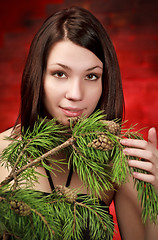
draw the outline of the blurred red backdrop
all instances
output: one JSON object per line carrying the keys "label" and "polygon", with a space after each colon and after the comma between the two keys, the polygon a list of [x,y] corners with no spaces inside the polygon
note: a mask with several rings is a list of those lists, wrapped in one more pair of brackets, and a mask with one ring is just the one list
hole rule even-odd
{"label": "blurred red backdrop", "polygon": [[[158,0],[123,0],[119,1],[109,0],[99,0],[101,1],[89,0],[76,1],[68,0],[18,0],[0,1],[0,133],[14,124],[17,117],[20,105],[20,84],[22,72],[32,38],[46,17],[58,9],[67,7],[72,5],[76,5],[87,8],[100,20],[107,30],[115,46],[119,61],[123,83],[126,109],[126,114],[125,118],[129,120],[127,126],[138,123],[136,129],[147,127],[142,132],[147,139],[147,130],[153,126],[158,129]],[[120,240],[119,234],[115,234],[114,240]],[[114,211],[112,203],[110,211]]]}

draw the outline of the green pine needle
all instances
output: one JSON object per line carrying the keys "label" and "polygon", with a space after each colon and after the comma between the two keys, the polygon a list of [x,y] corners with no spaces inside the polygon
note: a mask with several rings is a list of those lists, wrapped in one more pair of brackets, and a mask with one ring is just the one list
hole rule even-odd
{"label": "green pine needle", "polygon": [[[127,163],[128,157],[122,153],[124,148],[120,143],[120,139],[124,137],[138,139],[144,139],[139,131],[134,132],[134,125],[126,130],[122,124],[120,134],[115,135],[109,131],[106,122],[101,120],[106,118],[101,111],[97,111],[88,118],[82,116],[75,125],[70,118],[70,128],[64,126],[60,124],[54,119],[49,121],[39,118],[35,124],[32,132],[28,129],[25,133],[22,128],[22,133],[17,138],[11,137],[6,139],[11,141],[8,147],[4,149],[0,157],[0,164],[11,170],[9,176],[0,185],[0,238],[5,233],[11,235],[13,239],[51,239],[55,240],[62,239],[72,239],[76,240],[83,239],[83,230],[89,228],[89,233],[92,239],[101,239],[105,238],[111,240],[113,235],[113,223],[105,207],[101,206],[99,201],[100,193],[105,191],[114,190],[113,183],[120,185],[126,182],[128,174],[132,174],[133,168],[129,168]],[[59,162],[63,164],[68,164],[68,167],[73,166],[73,170],[77,172],[84,185],[91,194],[88,196],[78,196],[74,202],[69,201],[64,195],[60,195],[55,192],[46,196],[39,192],[31,190],[35,182],[38,182],[38,178],[40,174],[36,172],[36,167],[42,164],[43,167],[50,171],[55,175],[55,171],[63,171],[62,167],[57,166]],[[148,183],[134,179],[134,183],[138,193],[138,198],[141,202],[142,208],[142,221],[145,223],[148,218],[152,222],[157,223],[158,205],[158,197],[152,185]],[[105,135],[114,145],[113,149],[104,151],[100,149],[96,149],[89,145],[93,140],[97,139],[99,134]],[[18,215],[11,206],[10,201],[16,201],[25,203],[30,207],[31,211],[29,215],[23,216]],[[55,156],[64,149],[68,158],[68,163],[63,160],[55,160]],[[145,172],[145,171],[134,169],[134,171]],[[118,118],[114,122],[119,123]],[[53,158],[51,153],[53,149]],[[29,167],[30,162],[33,164]],[[23,172],[19,172],[22,168]],[[53,163],[53,168],[50,164]]]}

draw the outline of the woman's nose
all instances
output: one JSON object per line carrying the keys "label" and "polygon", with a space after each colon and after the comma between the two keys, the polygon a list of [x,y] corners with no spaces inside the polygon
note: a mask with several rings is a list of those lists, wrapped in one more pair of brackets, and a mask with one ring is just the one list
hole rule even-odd
{"label": "woman's nose", "polygon": [[70,81],[67,88],[66,94],[66,98],[70,100],[77,101],[81,101],[83,98],[83,84],[81,80],[82,79],[74,79]]}

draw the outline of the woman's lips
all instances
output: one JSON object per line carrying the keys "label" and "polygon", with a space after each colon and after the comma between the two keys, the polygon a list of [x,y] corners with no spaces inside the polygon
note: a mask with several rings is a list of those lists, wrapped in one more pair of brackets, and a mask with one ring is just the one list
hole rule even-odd
{"label": "woman's lips", "polygon": [[68,117],[77,117],[82,115],[83,111],[83,109],[73,108],[66,108],[60,107],[63,113]]}

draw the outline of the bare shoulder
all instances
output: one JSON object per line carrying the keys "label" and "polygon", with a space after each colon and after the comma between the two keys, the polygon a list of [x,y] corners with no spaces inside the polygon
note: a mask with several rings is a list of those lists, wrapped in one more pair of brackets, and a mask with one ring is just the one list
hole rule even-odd
{"label": "bare shoulder", "polygon": [[[4,149],[9,145],[10,141],[6,140],[5,137],[9,137],[11,135],[13,128],[11,128],[1,133],[0,134],[0,154],[2,153],[3,149]],[[9,174],[8,170],[4,167],[6,166],[1,166],[0,164],[0,182],[4,180],[7,175]]]}
{"label": "bare shoulder", "polygon": [[11,135],[13,128],[11,128],[1,133],[0,134],[0,154],[2,152],[4,148],[5,148],[9,145],[10,141],[6,140],[5,137],[9,137]]}

